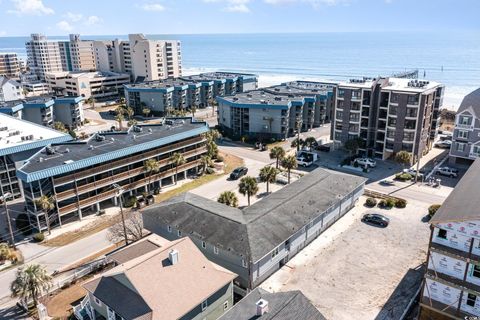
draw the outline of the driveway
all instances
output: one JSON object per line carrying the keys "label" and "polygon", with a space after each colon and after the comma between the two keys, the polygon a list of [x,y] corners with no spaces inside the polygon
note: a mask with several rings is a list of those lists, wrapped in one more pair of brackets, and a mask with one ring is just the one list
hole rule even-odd
{"label": "driveway", "polygon": [[[410,201],[406,209],[374,210],[363,207],[364,198],[361,198],[359,204],[284,266],[261,285],[264,289],[276,291],[301,290],[328,319],[375,319],[386,302],[392,299],[392,294],[409,270],[415,268],[425,260],[430,230],[427,223],[421,221],[428,207],[425,203]],[[390,218],[390,225],[384,229],[362,223],[360,220],[363,214],[371,211],[379,212]],[[411,295],[397,297],[395,301],[407,302]],[[398,319],[399,314],[382,319]]]}

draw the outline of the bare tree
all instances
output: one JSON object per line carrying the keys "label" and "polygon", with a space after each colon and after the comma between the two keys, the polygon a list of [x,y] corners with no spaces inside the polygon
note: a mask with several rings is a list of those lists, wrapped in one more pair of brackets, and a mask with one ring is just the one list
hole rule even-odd
{"label": "bare tree", "polygon": [[[143,227],[143,222],[142,218],[140,214],[136,214],[134,213],[131,217],[126,220],[125,223],[127,238],[129,243],[136,241],[142,238],[145,234]],[[109,228],[107,236],[110,241],[114,243],[117,243],[125,239],[125,235],[122,223],[118,223]]]}

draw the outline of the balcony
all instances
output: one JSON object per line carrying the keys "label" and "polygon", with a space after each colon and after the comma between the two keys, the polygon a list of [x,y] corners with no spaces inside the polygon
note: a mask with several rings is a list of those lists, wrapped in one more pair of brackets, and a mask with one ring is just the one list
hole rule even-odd
{"label": "balcony", "polygon": [[120,160],[112,161],[106,164],[98,166],[94,168],[86,170],[66,176],[57,178],[54,178],[54,185],[58,186],[64,184],[77,180],[106,171],[110,171],[110,170],[140,161],[168,152],[172,152],[180,148],[188,146],[192,144],[200,143],[206,140],[202,137],[196,137],[182,142],[152,150],[139,155]]}
{"label": "balcony", "polygon": [[472,124],[461,124],[457,123],[456,125],[455,123],[455,128],[458,129],[468,130],[472,130],[474,129],[474,125]]}

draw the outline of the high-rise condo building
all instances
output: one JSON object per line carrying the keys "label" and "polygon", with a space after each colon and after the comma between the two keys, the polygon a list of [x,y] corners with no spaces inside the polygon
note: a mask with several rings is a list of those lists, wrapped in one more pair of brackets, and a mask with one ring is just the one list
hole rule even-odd
{"label": "high-rise condo building", "polygon": [[0,76],[17,77],[19,76],[20,72],[20,66],[18,58],[16,53],[0,53]]}
{"label": "high-rise condo building", "polygon": [[62,61],[60,51],[60,46],[58,41],[49,41],[44,35],[38,34],[32,34],[30,40],[26,42],[27,60],[28,68],[29,66],[31,72],[36,75],[39,79],[43,79],[46,72],[55,72],[62,71],[63,69]]}

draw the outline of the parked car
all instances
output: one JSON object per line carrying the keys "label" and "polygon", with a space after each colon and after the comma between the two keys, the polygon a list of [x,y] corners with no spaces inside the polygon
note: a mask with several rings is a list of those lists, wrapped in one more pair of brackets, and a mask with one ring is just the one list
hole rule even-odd
{"label": "parked car", "polygon": [[433,146],[437,148],[443,148],[447,149],[451,147],[452,141],[448,140],[443,140],[445,141],[439,141],[435,142]]}
{"label": "parked car", "polygon": [[437,169],[436,174],[446,176],[453,178],[456,178],[458,176],[458,172],[455,172],[451,169],[447,167],[445,167]]}
{"label": "parked car", "polygon": [[452,170],[450,171],[457,173],[458,175],[459,171],[457,168],[445,166],[443,167],[438,168],[438,170],[444,169],[447,170]]}
{"label": "parked car", "polygon": [[[408,168],[410,169],[405,169],[404,168],[403,173],[407,173],[413,176],[416,176],[417,174],[417,170],[412,168]],[[421,178],[423,178],[424,174],[423,170],[420,170],[418,173],[418,177]]]}
{"label": "parked car", "polygon": [[331,147],[327,145],[318,145],[315,149],[322,152],[330,152]]}
{"label": "parked car", "polygon": [[247,174],[248,170],[248,168],[244,167],[238,167],[232,171],[230,175],[230,179],[235,180],[236,180]]}
{"label": "parked car", "polygon": [[358,158],[353,161],[355,162],[360,166],[364,167],[366,166],[371,168],[376,167],[376,161],[370,158]]}
{"label": "parked car", "polygon": [[389,218],[386,217],[380,214],[372,213],[370,214],[366,214],[362,217],[361,221],[365,223],[368,223],[376,225],[383,227],[387,227],[390,221]]}
{"label": "parked car", "polygon": [[380,183],[380,184],[388,186],[392,186],[395,185],[395,181],[393,180],[387,179],[383,179],[385,180],[381,180]]}

